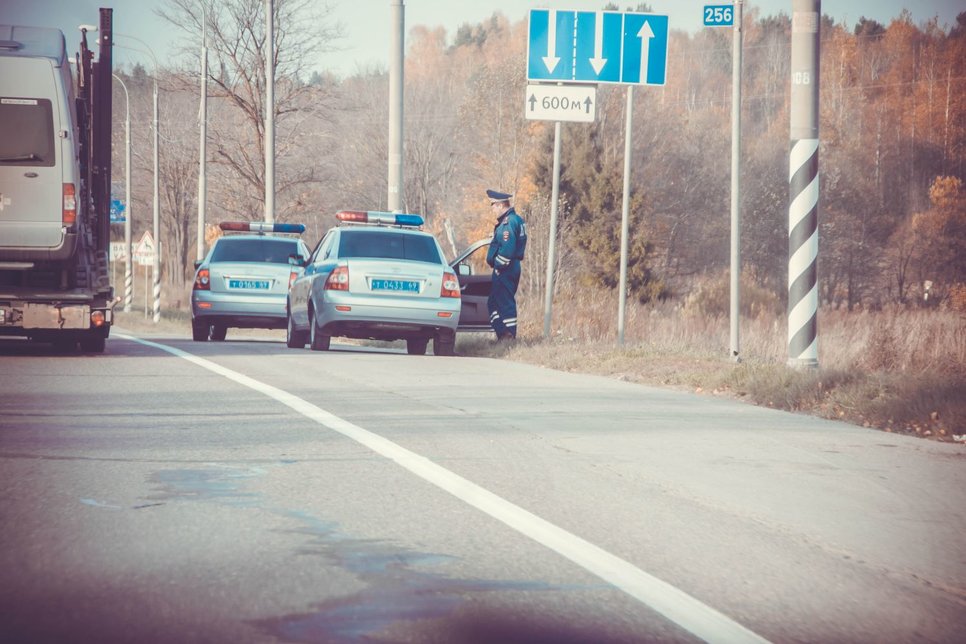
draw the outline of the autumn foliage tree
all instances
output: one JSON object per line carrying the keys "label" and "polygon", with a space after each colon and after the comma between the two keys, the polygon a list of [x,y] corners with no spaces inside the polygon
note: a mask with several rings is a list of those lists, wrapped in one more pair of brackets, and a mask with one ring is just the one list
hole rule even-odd
{"label": "autumn foliage tree", "polygon": [[[964,283],[963,183],[966,178],[966,11],[950,27],[934,19],[917,25],[906,11],[885,25],[863,17],[852,26],[823,16],[821,27],[819,288],[823,305],[852,309],[922,301],[925,281],[932,282],[932,302]],[[596,122],[563,124],[556,283],[607,290],[618,285],[625,132],[632,130],[629,259],[630,290],[637,299],[684,298],[699,281],[723,274],[729,267],[730,140],[732,45],[725,31],[706,29],[692,33],[670,32],[666,86],[635,89],[633,119],[627,124],[624,87],[599,85]],[[309,61],[338,34],[323,20],[306,20],[318,7],[308,0],[277,0],[279,36],[270,48],[258,17],[262,0],[233,0],[210,5],[215,156],[213,218],[235,207],[257,211],[262,183],[264,56],[271,52],[279,62],[280,206],[287,216],[307,219],[309,244],[325,231],[336,208],[384,208],[386,192],[388,74],[384,68],[361,69],[343,79],[310,67]],[[540,297],[548,252],[553,124],[525,119],[527,23],[498,13],[479,23],[462,25],[453,35],[433,25],[412,27],[408,35],[405,86],[405,208],[423,213],[448,249],[451,230],[457,246],[489,235],[494,223],[483,190],[495,186],[515,193],[515,205],[531,226],[530,251],[522,288],[527,297]],[[787,279],[790,17],[749,7],[745,15],[742,106],[742,256],[746,277],[784,299]],[[167,0],[167,12],[196,41],[200,25],[199,4],[189,0]],[[147,86],[134,82],[132,103],[142,104]],[[197,155],[188,143],[172,147],[170,154]],[[184,75],[186,92],[194,82],[187,71],[170,70],[169,77]],[[186,213],[190,203],[171,196],[170,203]],[[171,234],[186,237],[190,228],[171,229]]]}

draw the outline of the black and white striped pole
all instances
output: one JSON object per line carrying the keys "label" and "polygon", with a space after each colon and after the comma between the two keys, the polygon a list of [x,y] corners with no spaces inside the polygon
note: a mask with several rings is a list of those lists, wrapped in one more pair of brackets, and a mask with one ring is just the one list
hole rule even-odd
{"label": "black and white striped pole", "polygon": [[817,312],[818,308],[817,269],[818,243],[819,157],[819,69],[821,0],[792,0],[793,10],[792,21],[789,191],[788,336],[788,365],[801,368],[818,366]]}

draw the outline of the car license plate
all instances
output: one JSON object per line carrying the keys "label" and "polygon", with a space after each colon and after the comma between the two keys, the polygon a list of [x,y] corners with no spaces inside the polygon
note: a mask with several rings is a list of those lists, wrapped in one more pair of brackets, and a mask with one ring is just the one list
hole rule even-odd
{"label": "car license plate", "polygon": [[376,279],[371,279],[371,290],[396,291],[418,293],[420,292],[420,285],[418,281],[408,280]]}
{"label": "car license plate", "polygon": [[228,285],[230,289],[261,290],[269,290],[270,285],[268,280],[257,280],[235,279],[230,279]]}

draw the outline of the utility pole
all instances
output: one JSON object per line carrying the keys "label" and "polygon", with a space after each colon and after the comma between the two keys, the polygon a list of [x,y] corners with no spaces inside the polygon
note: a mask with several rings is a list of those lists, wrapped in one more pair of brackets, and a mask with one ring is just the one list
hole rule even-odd
{"label": "utility pole", "polygon": [[203,261],[205,254],[206,196],[207,198],[206,177],[207,110],[207,78],[208,72],[207,63],[207,23],[206,0],[202,0],[202,27],[200,107],[199,116],[200,141],[199,152],[198,210],[197,235],[197,261]]}
{"label": "utility pole", "polygon": [[274,4],[273,0],[265,0],[266,22],[265,54],[266,64],[265,138],[265,202],[264,219],[266,223],[274,223],[275,202],[275,133],[274,110],[275,105],[274,94]]}
{"label": "utility pole", "polygon": [[389,132],[387,209],[391,212],[402,213],[403,192],[403,78],[405,11],[404,0],[390,0],[391,16],[390,39],[389,84]]}
{"label": "utility pole", "polygon": [[115,74],[111,75],[120,83],[124,91],[126,107],[125,112],[125,212],[124,233],[125,255],[125,284],[123,304],[123,312],[130,312],[133,297],[132,250],[132,212],[130,188],[131,180],[131,150],[130,127],[130,109],[129,93],[123,80]]}

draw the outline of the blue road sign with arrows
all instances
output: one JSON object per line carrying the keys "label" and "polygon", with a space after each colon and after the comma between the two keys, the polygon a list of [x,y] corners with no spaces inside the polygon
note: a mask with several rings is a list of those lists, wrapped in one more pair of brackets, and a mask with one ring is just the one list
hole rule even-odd
{"label": "blue road sign with arrows", "polygon": [[587,83],[611,83],[664,85],[666,81],[668,34],[668,19],[666,15],[624,12],[581,12],[546,9],[534,9],[530,11],[527,80]]}

